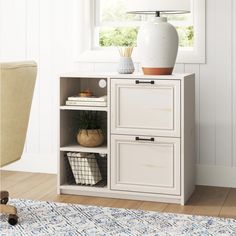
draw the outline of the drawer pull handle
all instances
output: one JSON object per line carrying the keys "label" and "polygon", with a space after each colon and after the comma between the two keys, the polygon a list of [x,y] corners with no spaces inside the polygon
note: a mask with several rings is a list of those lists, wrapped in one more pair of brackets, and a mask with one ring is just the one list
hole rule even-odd
{"label": "drawer pull handle", "polygon": [[138,141],[146,141],[153,142],[156,140],[153,138],[148,139],[136,137],[135,140]]}
{"label": "drawer pull handle", "polygon": [[136,80],[135,83],[138,84],[155,84],[155,82],[153,81],[144,81]]}

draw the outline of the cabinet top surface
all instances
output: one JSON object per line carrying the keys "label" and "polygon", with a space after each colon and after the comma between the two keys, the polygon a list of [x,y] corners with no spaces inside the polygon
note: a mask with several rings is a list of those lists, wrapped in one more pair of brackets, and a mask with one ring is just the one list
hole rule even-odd
{"label": "cabinet top surface", "polygon": [[71,72],[73,73],[69,73],[61,75],[60,78],[86,78],[91,79],[96,78],[103,79],[101,78],[108,79],[138,79],[136,78],[143,79],[157,79],[176,80],[182,80],[194,76],[194,74],[192,73],[175,74],[169,75],[145,75],[141,73],[129,74],[108,73],[102,73],[82,72]]}

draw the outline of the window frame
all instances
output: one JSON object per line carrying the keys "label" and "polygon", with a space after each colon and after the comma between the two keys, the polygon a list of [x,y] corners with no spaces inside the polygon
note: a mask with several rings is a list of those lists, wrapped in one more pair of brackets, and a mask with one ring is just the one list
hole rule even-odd
{"label": "window frame", "polygon": [[[86,10],[90,16],[86,20],[86,24],[84,27],[87,33],[84,35],[83,39],[84,50],[78,57],[77,61],[82,62],[117,62],[119,59],[119,55],[117,49],[110,47],[106,48],[96,47],[95,46],[96,37],[95,29],[97,27],[99,20],[97,17],[99,14],[99,1],[93,0],[86,0]],[[205,0],[191,0],[192,2],[193,15],[194,27],[194,46],[193,50],[181,48],[178,53],[176,63],[184,63],[186,64],[197,63],[201,64],[206,62],[205,49],[205,13],[206,9],[205,4]],[[137,53],[135,48],[132,55],[133,61],[139,63]]]}

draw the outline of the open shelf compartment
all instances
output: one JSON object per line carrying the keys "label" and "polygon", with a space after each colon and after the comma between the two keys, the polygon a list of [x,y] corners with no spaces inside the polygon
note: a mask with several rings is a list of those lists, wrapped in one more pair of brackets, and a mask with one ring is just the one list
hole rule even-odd
{"label": "open shelf compartment", "polygon": [[60,150],[63,151],[73,151],[88,152],[103,153],[107,153],[107,128],[108,130],[107,123],[107,112],[103,111],[95,111],[97,112],[98,112],[100,117],[101,117],[101,127],[105,139],[103,145],[98,147],[93,147],[89,148],[80,146],[77,142],[77,136],[79,128],[79,117],[83,111],[77,110],[60,110]]}
{"label": "open shelf compartment", "polygon": [[[79,157],[75,154],[81,155],[79,152],[66,152],[62,151],[60,157],[61,155],[60,165],[61,173],[65,173],[60,177],[60,186],[65,188],[67,185],[67,188],[73,187],[93,188],[107,188],[108,172],[107,165],[108,167],[107,155],[105,154],[91,153],[87,153],[87,157]],[[91,158],[92,155],[95,158]]]}
{"label": "open shelf compartment", "polygon": [[[109,118],[110,114],[109,105],[109,90],[110,82],[108,78],[101,77],[86,78],[88,77],[74,77],[66,76],[60,78],[60,94],[59,107],[60,127],[59,154],[58,177],[58,193],[61,194],[66,192],[70,194],[82,192],[105,192],[110,190],[110,171],[108,167],[110,165],[109,148],[110,139],[107,138],[110,129]],[[98,112],[99,116],[101,115],[101,122],[102,126],[101,128],[105,139],[103,145],[96,147],[84,147],[77,143],[77,136],[80,126],[79,122],[81,122],[80,116],[84,112]],[[95,183],[80,183],[76,182],[70,163],[67,156],[67,153],[86,153],[95,155],[97,165],[100,171],[101,179]],[[90,103],[79,105],[66,105],[67,98],[77,95],[82,91],[88,90],[89,89],[95,97],[107,96],[107,100],[105,103],[97,105],[96,101]],[[101,80],[105,81],[106,86],[103,89],[99,84]],[[70,101],[75,100],[72,97]]]}
{"label": "open shelf compartment", "polygon": [[[64,107],[66,102],[68,98],[69,97],[77,95],[81,92],[89,89],[93,94],[96,97],[106,96],[107,94],[107,86],[103,88],[99,86],[99,82],[101,81],[101,78],[70,78],[62,77],[60,80],[60,103],[61,109],[76,109],[77,106],[68,106],[68,108]],[[92,105],[87,108],[83,106],[79,106],[81,110],[82,109],[90,109],[88,108],[94,109],[96,108],[92,108],[92,107],[96,107],[96,105]],[[104,110],[105,110],[107,106],[104,106],[98,107],[98,105],[96,109]],[[107,85],[107,81],[108,82],[106,78],[102,78],[102,81],[103,79]]]}

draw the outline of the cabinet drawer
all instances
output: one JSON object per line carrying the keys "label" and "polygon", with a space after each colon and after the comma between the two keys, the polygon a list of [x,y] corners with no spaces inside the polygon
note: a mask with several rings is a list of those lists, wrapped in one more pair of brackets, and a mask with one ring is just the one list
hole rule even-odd
{"label": "cabinet drawer", "polygon": [[114,190],[119,190],[134,191],[148,193],[170,194],[175,195],[180,195],[180,140],[179,138],[141,137],[121,135],[111,135],[111,188]]}
{"label": "cabinet drawer", "polygon": [[180,80],[154,80],[116,79],[112,79],[111,84],[111,132],[114,134],[123,134],[138,135],[136,134],[159,136],[180,137]]}

